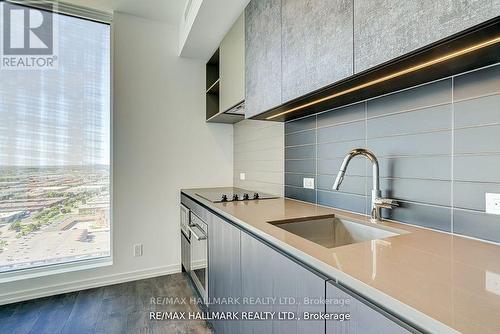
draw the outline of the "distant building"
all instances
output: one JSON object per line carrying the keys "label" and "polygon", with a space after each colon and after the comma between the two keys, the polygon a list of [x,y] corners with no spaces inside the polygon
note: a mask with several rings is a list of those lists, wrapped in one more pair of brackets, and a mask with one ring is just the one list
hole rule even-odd
{"label": "distant building", "polygon": [[95,214],[101,211],[105,211],[109,210],[109,202],[104,202],[106,203],[87,203],[89,204],[79,206],[78,210],[79,214],[82,214],[86,215],[91,214]]}
{"label": "distant building", "polygon": [[9,192],[0,192],[0,201],[7,200],[13,197],[13,194]]}
{"label": "distant building", "polygon": [[64,191],[67,193],[74,193],[76,194],[84,192],[96,194],[98,194],[104,191],[107,191],[109,186],[108,185],[100,184],[92,184],[88,185],[83,185],[75,187],[70,188]]}
{"label": "distant building", "polygon": [[25,217],[27,213],[26,211],[12,211],[10,212],[1,212],[0,215],[0,223],[10,223],[14,221]]}
{"label": "distant building", "polygon": [[5,213],[17,211],[39,211],[43,209],[63,202],[64,198],[54,198],[52,199],[28,199],[6,200],[0,202],[0,213]]}

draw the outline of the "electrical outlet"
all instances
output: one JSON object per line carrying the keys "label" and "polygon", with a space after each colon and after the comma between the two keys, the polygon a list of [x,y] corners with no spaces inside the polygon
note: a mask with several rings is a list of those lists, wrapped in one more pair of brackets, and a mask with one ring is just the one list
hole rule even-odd
{"label": "electrical outlet", "polygon": [[486,209],[486,213],[500,215],[500,194],[492,193],[486,193],[485,197]]}
{"label": "electrical outlet", "polygon": [[242,172],[241,174],[240,172],[240,180],[245,180],[246,178],[246,174]]}
{"label": "electrical outlet", "polygon": [[141,244],[134,244],[133,249],[133,251],[134,257],[138,257],[143,255],[143,245]]}
{"label": "electrical outlet", "polygon": [[310,189],[314,189],[314,178],[303,178],[303,188]]}
{"label": "electrical outlet", "polygon": [[486,271],[485,280],[485,284],[486,290],[495,294],[500,295],[500,276],[499,274],[488,271]]}

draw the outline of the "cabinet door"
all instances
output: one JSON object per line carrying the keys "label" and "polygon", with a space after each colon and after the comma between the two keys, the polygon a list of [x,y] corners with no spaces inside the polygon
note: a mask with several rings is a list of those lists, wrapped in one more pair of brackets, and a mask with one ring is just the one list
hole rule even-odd
{"label": "cabinet door", "polygon": [[245,114],[246,118],[259,114],[273,107],[278,106],[281,102],[281,0],[252,0],[245,9]]}
{"label": "cabinet door", "polygon": [[282,101],[284,102],[303,95],[347,77],[353,74],[353,0],[314,0],[308,1],[282,0]]}
{"label": "cabinet door", "polygon": [[[218,301],[241,297],[241,278],[240,255],[240,230],[217,216],[211,214],[209,223],[209,296],[211,301],[215,301],[215,303],[209,305],[209,310],[219,312],[231,312],[238,311],[238,305],[216,303]],[[217,333],[237,333],[239,330],[239,321],[225,321],[221,320],[213,322],[215,329]]]}
{"label": "cabinet door", "polygon": [[324,298],[325,280],[260,241],[245,233],[241,233],[241,259],[242,281],[242,296],[252,298],[260,302],[254,305],[246,304],[242,306],[243,311],[266,312],[276,312],[274,319],[259,321],[242,321],[241,333],[325,333],[325,321],[285,320],[276,319],[278,312],[294,312],[298,317],[302,317],[303,312],[319,312],[324,311],[324,305],[309,306],[304,304],[305,298],[318,300]]}
{"label": "cabinet door", "polygon": [[219,48],[220,52],[220,75],[219,106],[219,111],[224,112],[241,102],[245,99],[245,29],[244,31],[245,20],[244,13],[238,19],[222,41]]}
{"label": "cabinet door", "polygon": [[402,334],[417,333],[417,332],[395,319],[389,319],[393,317],[383,314],[385,312],[375,308],[365,301],[346,292],[346,290],[331,282],[327,282],[326,287],[326,300],[331,302],[326,307],[326,313],[335,313],[350,314],[350,320],[343,321],[337,320],[326,320],[326,334],[349,334],[372,333],[397,334]]}
{"label": "cabinet door", "polygon": [[442,0],[438,1],[432,0],[409,1],[395,0],[383,0],[379,1],[354,1],[354,37],[355,73],[359,72],[424,46],[492,18],[500,14],[500,2],[487,0],[466,0],[462,1],[450,0]]}

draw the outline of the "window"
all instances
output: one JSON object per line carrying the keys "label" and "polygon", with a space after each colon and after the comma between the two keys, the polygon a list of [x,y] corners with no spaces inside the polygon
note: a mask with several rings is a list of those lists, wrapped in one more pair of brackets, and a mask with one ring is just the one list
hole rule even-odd
{"label": "window", "polygon": [[[52,14],[53,20],[59,25],[54,37],[57,43],[57,65],[51,69],[0,69],[0,272],[10,271],[110,256],[110,127],[110,25],[61,14]],[[4,28],[4,14],[0,19],[0,25]]]}

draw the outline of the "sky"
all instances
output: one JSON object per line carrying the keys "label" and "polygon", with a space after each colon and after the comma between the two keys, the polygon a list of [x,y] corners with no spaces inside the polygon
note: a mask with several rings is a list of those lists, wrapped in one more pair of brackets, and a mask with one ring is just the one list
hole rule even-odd
{"label": "sky", "polygon": [[[58,40],[57,60],[58,64],[57,69],[36,70],[32,69],[12,70],[0,69],[0,166],[26,166],[109,165],[110,161],[110,29],[108,25],[62,15],[55,14],[58,26],[56,33]],[[3,26],[3,18],[0,16],[0,30]]]}

